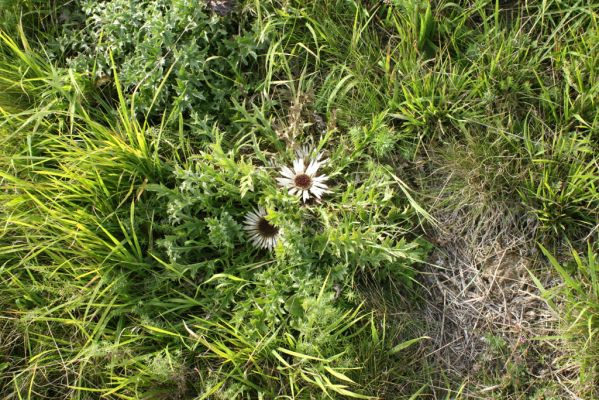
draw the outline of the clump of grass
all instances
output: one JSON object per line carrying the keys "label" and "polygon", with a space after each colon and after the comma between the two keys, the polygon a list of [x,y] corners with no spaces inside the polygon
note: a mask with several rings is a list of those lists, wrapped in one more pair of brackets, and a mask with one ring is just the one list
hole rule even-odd
{"label": "clump of grass", "polygon": [[[466,5],[445,1],[211,1],[207,2],[147,0],[136,4],[113,0],[104,2],[13,2],[0,11],[0,134],[8,145],[0,149],[0,277],[1,287],[0,393],[10,398],[257,398],[413,398],[563,396],[555,370],[539,375],[538,365],[554,362],[549,340],[519,342],[520,336],[551,335],[557,330],[522,271],[535,263],[535,241],[558,247],[568,236],[576,247],[590,238],[598,221],[597,167],[596,5],[556,1],[520,4],[486,1]],[[565,341],[574,347],[573,331],[582,336],[588,359],[577,353],[581,380],[568,389],[586,396],[593,382],[595,301],[583,290],[594,282],[590,257],[578,263],[579,275],[557,268],[569,288],[561,287],[568,308]],[[329,161],[319,168],[332,192],[300,200],[277,182],[282,166],[291,164],[305,145]],[[244,231],[244,217],[257,208],[272,240],[265,250],[254,247]],[[429,277],[417,275],[428,248],[419,235],[426,234],[437,247],[432,261],[445,269],[425,269]],[[454,352],[452,369],[460,374],[441,374],[443,357]],[[550,283],[551,274],[539,264],[539,287]],[[442,332],[430,327],[433,318]]]}
{"label": "clump of grass", "polygon": [[[430,231],[430,239],[440,247],[433,257],[443,268],[425,281],[434,285],[431,303],[432,325],[441,318],[447,318],[437,337],[449,336],[437,345],[453,355],[452,360],[462,357],[472,348],[474,334],[488,321],[492,332],[510,330],[502,310],[516,315],[523,304],[530,304],[537,316],[549,314],[533,295],[514,289],[510,276],[520,276],[530,291],[533,281],[528,282],[519,265],[535,265],[543,271],[543,283],[551,279],[549,269],[536,261],[536,240],[554,246],[570,238],[579,244],[594,233],[597,217],[596,178],[598,174],[595,144],[592,138],[597,116],[587,110],[595,102],[585,95],[595,90],[572,82],[571,68],[577,69],[578,76],[594,76],[587,64],[593,63],[594,53],[585,33],[596,34],[597,26],[593,14],[594,7],[549,3],[543,8],[521,6],[506,20],[499,4],[485,4],[467,9],[454,5],[439,8],[437,16],[450,19],[438,35],[447,40],[447,50],[428,63],[430,74],[410,80],[407,93],[416,93],[398,112],[417,127],[424,150],[405,166],[417,174],[431,213],[440,221],[439,229]],[[547,362],[542,356],[553,345],[540,342],[527,348],[527,359],[505,360],[513,372],[493,369],[492,362],[480,365],[488,371],[477,376],[461,371],[472,381],[466,391],[494,388],[483,395],[514,396],[541,393],[544,387],[557,396],[567,396],[567,389],[549,388],[560,372],[555,370],[548,378],[532,378],[528,367]],[[555,41],[574,52],[582,50],[586,57],[551,53]],[[556,326],[547,330],[542,324],[530,331],[530,336],[560,334]],[[507,348],[518,348],[518,335],[508,335]],[[495,303],[491,294],[499,289],[504,297],[501,304]],[[514,257],[513,266],[488,269]],[[484,354],[484,345],[474,352],[475,357]],[[460,334],[460,325],[475,326]],[[426,107],[415,108],[423,99],[427,100]],[[463,310],[464,303],[474,308],[468,311]],[[534,325],[535,321],[524,319],[523,323]],[[582,89],[572,95],[574,86]]]}
{"label": "clump of grass", "polygon": [[542,284],[539,279],[533,276],[544,298],[553,311],[559,315],[562,325],[561,335],[549,339],[564,343],[568,350],[560,361],[564,369],[573,371],[578,382],[570,385],[578,396],[585,398],[593,398],[599,395],[599,373],[597,361],[599,354],[599,348],[596,338],[599,333],[599,323],[597,319],[599,314],[599,264],[597,260],[597,252],[596,243],[588,242],[586,252],[581,254],[571,247],[570,261],[560,262],[544,247],[540,246],[544,255],[555,269],[561,280],[560,284],[550,288]]}
{"label": "clump of grass", "polygon": [[28,37],[36,41],[44,42],[52,38],[60,32],[60,27],[65,25],[67,16],[71,17],[71,13],[76,12],[76,2],[71,0],[3,0],[0,10],[0,29],[11,34],[18,34],[19,26],[26,31]]}

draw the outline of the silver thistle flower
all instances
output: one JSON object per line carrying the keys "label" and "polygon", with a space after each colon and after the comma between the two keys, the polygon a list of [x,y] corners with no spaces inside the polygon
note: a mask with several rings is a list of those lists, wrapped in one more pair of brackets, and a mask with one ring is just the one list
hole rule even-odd
{"label": "silver thistle flower", "polygon": [[305,202],[312,197],[320,199],[324,193],[330,192],[325,182],[328,180],[328,176],[323,174],[318,176],[318,169],[327,161],[320,161],[322,153],[318,154],[315,158],[309,159],[311,152],[306,148],[302,148],[297,151],[298,158],[293,161],[293,169],[285,166],[281,169],[281,176],[277,178],[278,183],[283,187],[288,189],[290,194],[299,196]]}
{"label": "silver thistle flower", "polygon": [[244,221],[244,229],[248,233],[250,240],[255,247],[262,248],[270,250],[274,248],[280,237],[280,230],[269,222],[265,217],[267,213],[263,207],[259,207],[246,214]]}

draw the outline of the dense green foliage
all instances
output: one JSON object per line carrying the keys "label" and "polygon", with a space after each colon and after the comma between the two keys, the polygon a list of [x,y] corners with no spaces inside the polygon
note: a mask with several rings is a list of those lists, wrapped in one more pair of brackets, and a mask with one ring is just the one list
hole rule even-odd
{"label": "dense green foliage", "polygon": [[[596,396],[597,368],[597,271],[594,240],[599,216],[598,26],[596,5],[589,1],[550,1],[520,5],[507,2],[339,1],[126,0],[49,2],[0,0],[0,257],[0,396],[7,398],[233,399],[410,398],[438,395],[438,385],[445,386],[443,396],[460,396],[462,382],[443,382],[416,347],[425,340],[424,321],[406,321],[399,307],[417,307],[424,290],[417,275],[431,247],[426,238],[432,228],[446,229],[432,216],[449,214],[465,236],[485,231],[510,233],[515,219],[533,248],[537,241],[565,284],[548,290],[536,281],[549,304],[564,315],[563,342],[589,350],[564,355],[580,362],[577,396]],[[321,154],[330,192],[304,202],[277,182],[283,166],[291,166],[305,145],[312,150],[305,163]],[[272,250],[256,248],[248,238],[243,219],[261,206],[279,239]],[[569,238],[574,248],[588,248],[586,261],[574,251],[572,268],[566,270],[550,254]],[[536,398],[533,374],[519,394],[499,384],[492,398]],[[548,265],[536,273],[554,274]]]}
{"label": "dense green foliage", "polygon": [[113,67],[118,66],[118,76],[125,91],[134,94],[127,98],[142,115],[154,116],[167,109],[171,111],[180,110],[201,119],[206,117],[226,121],[230,115],[231,99],[252,95],[256,90],[259,67],[256,53],[265,51],[267,39],[250,11],[243,12],[235,7],[219,9],[190,0],[172,1],[132,1],[125,0],[101,2],[82,1],[77,12],[65,13],[63,32],[49,47],[55,59],[64,59],[69,67],[86,75],[99,87],[109,86],[114,74]]}

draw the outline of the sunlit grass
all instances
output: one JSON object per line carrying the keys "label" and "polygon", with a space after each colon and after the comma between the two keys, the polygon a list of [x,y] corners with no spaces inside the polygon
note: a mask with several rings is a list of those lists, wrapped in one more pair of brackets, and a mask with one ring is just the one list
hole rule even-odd
{"label": "sunlit grass", "polygon": [[[550,1],[520,5],[489,1],[466,4],[417,1],[357,2],[333,1],[243,1],[230,15],[201,17],[231,27],[242,14],[246,28],[257,43],[218,42],[225,48],[256,51],[253,63],[232,62],[217,71],[211,62],[226,62],[222,54],[202,55],[222,85],[220,93],[210,80],[199,85],[219,94],[215,107],[192,109],[180,106],[189,99],[172,94],[189,61],[182,53],[160,74],[150,92],[122,79],[124,54],[91,54],[86,62],[111,61],[106,83],[65,61],[74,54],[59,54],[57,43],[75,38],[83,20],[78,2],[7,1],[0,13],[0,395],[8,399],[69,398],[171,399],[466,398],[473,393],[490,398],[534,398],[557,382],[529,375],[496,381],[493,372],[479,379],[493,389],[481,393],[473,377],[446,376],[433,361],[436,350],[428,347],[427,321],[417,312],[427,291],[418,274],[438,230],[476,242],[490,234],[507,239],[517,236],[527,251],[544,264],[533,273],[562,280],[554,289],[537,284],[548,303],[563,320],[555,336],[538,340],[565,343],[561,360],[577,378],[568,380],[568,390],[583,398],[596,395],[597,275],[594,239],[599,215],[598,168],[597,6],[583,2]],[[290,164],[303,144],[324,152],[330,189],[320,202],[301,202],[275,183],[280,166]],[[282,239],[272,252],[254,249],[240,229],[244,215],[259,205],[267,208],[269,221],[282,231]],[[553,258],[568,239],[575,251]],[[66,24],[72,10],[81,13]]]}

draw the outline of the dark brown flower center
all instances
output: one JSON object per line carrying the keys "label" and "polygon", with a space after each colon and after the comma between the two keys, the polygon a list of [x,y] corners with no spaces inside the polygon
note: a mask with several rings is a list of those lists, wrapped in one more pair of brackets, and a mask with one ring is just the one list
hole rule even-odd
{"label": "dark brown flower center", "polygon": [[260,234],[264,237],[272,237],[278,234],[279,229],[273,225],[263,217],[258,221],[257,228]]}
{"label": "dark brown flower center", "polygon": [[306,174],[300,174],[295,176],[294,181],[295,186],[302,189],[306,190],[310,188],[312,184],[312,178]]}

